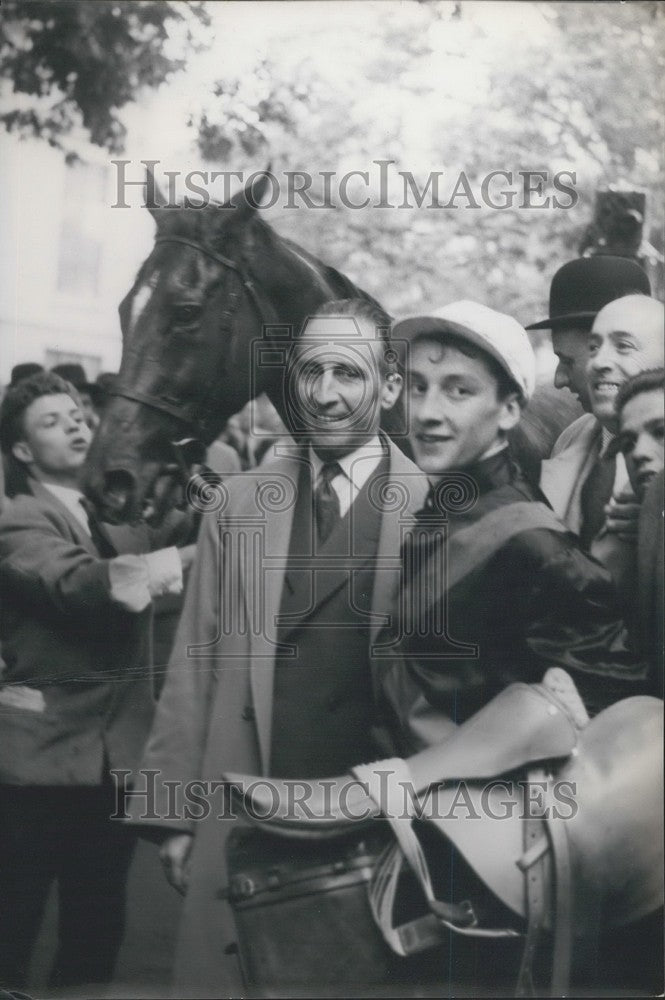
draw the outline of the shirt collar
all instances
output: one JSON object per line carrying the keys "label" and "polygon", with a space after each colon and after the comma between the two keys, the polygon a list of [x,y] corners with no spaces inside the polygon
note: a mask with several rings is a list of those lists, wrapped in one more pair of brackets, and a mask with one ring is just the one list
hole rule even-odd
{"label": "shirt collar", "polygon": [[[344,474],[358,491],[362,488],[371,474],[379,464],[385,452],[384,447],[379,436],[377,435],[354,451],[336,460]],[[320,457],[309,447],[309,456],[314,475],[314,481],[317,480],[324,463]]]}
{"label": "shirt collar", "polygon": [[41,485],[49,491],[76,519],[89,533],[89,524],[87,515],[81,503],[84,498],[81,491],[72,487],[49,483],[41,482]]}

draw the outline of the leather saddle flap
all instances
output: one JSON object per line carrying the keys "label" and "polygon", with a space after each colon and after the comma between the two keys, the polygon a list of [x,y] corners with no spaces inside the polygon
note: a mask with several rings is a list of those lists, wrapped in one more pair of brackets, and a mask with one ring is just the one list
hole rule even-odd
{"label": "leather saddle flap", "polygon": [[567,758],[578,743],[578,728],[560,701],[542,685],[515,683],[506,688],[462,725],[444,743],[429,747],[410,758],[408,762],[417,793],[432,785],[455,779],[471,781],[496,778],[540,761]]}
{"label": "leather saddle flap", "polygon": [[[578,729],[559,700],[542,686],[516,683],[505,689],[442,743],[419,752],[408,760],[415,793],[421,793],[431,786],[454,780],[484,780],[507,774],[539,761],[568,757],[577,744]],[[377,816],[380,811],[361,782],[347,775],[332,779],[293,781],[226,772],[223,776],[230,789],[231,801],[247,819],[286,836],[334,836],[348,831],[349,827]],[[376,768],[385,770],[385,762],[379,762]]]}

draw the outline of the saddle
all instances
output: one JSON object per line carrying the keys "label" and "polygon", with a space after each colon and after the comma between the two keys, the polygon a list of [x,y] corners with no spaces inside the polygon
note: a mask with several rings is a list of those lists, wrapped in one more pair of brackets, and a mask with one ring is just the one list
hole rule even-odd
{"label": "saddle", "polygon": [[[374,921],[393,953],[405,957],[437,946],[448,932],[487,938],[522,938],[522,958],[515,995],[534,995],[533,962],[545,938],[551,943],[551,995],[564,995],[568,988],[573,947],[590,932],[629,925],[663,906],[663,830],[662,703],[651,697],[632,697],[616,703],[590,721],[570,677],[561,668],[551,668],[540,685],[511,684],[441,744],[430,747],[406,760],[395,758],[355,767],[352,774],[322,781],[288,781],[225,773],[232,805],[246,819],[278,837],[312,842],[347,837],[351,831],[376,829],[378,818],[386,819],[393,837],[374,865],[367,894]],[[496,907],[473,897],[459,899],[437,875],[437,860],[454,849]],[[417,915],[403,905],[404,885],[409,881],[418,887],[423,905]]]}

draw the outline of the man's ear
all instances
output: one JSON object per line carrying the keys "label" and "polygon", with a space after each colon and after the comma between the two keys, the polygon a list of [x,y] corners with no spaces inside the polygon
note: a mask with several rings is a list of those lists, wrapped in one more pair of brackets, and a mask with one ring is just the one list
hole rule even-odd
{"label": "man's ear", "polygon": [[28,444],[24,441],[16,441],[12,447],[12,453],[15,458],[25,464],[29,464],[34,461],[34,457]]}
{"label": "man's ear", "polygon": [[392,409],[397,402],[401,394],[403,386],[403,380],[401,375],[395,372],[391,372],[383,376],[381,384],[380,401],[382,410],[388,411]]}
{"label": "man's ear", "polygon": [[513,429],[520,421],[522,414],[522,409],[517,393],[511,393],[501,402],[502,411],[499,422],[499,428],[505,433]]}

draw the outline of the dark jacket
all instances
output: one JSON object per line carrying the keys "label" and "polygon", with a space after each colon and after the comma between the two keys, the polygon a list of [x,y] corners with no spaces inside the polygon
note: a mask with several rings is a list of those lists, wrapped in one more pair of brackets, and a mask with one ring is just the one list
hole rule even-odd
{"label": "dark jacket", "polygon": [[[101,559],[93,542],[76,519],[49,491],[35,482],[32,495],[21,494],[6,502],[0,520],[0,632],[5,668],[0,685],[0,782],[24,785],[93,785],[101,782],[104,766],[133,769],[137,763],[152,719],[153,705],[148,656],[150,609],[138,615],[125,612],[111,600],[107,559]],[[147,549],[147,539],[138,539],[132,529],[116,529],[113,539],[117,549],[134,552]]]}
{"label": "dark jacket", "polygon": [[664,662],[665,648],[663,610],[665,602],[664,587],[665,576],[664,567],[664,516],[663,511],[664,489],[664,479],[662,471],[649,486],[640,508],[638,535],[637,558],[638,582],[636,595],[636,644],[649,663],[648,693],[663,699],[664,683]]}
{"label": "dark jacket", "polygon": [[[626,649],[625,632],[611,577],[600,564],[581,550],[574,535],[564,530],[550,513],[552,524],[534,527],[529,523],[532,507],[546,515],[543,495],[528,484],[506,450],[463,472],[476,482],[479,497],[466,512],[442,514],[427,508],[416,515],[419,531],[407,540],[404,555],[408,575],[405,581],[405,637],[401,644],[404,661],[397,674],[407,672],[398,695],[393,668],[391,701],[408,699],[407,688],[422,693],[428,705],[456,724],[464,721],[512,681],[539,682],[548,666],[562,666],[574,679],[591,714],[620,698],[642,691],[645,669]],[[470,548],[482,548],[495,525],[491,515],[516,503],[524,514],[495,548],[489,541],[487,558],[474,560]],[[451,564],[446,570],[457,577],[445,591],[442,571],[431,572],[432,565],[442,566],[442,526],[447,520],[448,558],[469,559],[468,573]],[[460,531],[469,543],[452,556]],[[404,725],[404,704],[398,708]],[[421,586],[424,571],[428,585]],[[409,621],[409,614],[422,619]]]}

